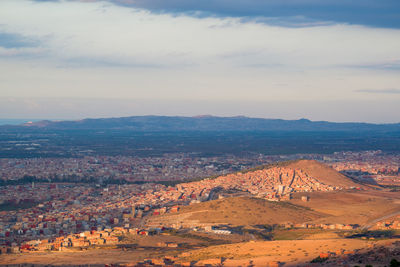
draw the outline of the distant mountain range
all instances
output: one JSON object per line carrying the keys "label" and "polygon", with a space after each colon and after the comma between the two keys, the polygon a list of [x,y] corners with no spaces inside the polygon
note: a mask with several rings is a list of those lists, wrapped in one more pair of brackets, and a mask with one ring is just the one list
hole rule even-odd
{"label": "distant mountain range", "polygon": [[167,153],[194,153],[205,156],[226,155],[226,154],[243,155],[247,153],[257,153],[273,155],[309,153],[329,154],[338,151],[353,151],[380,150],[388,152],[400,152],[400,124],[337,123],[321,121],[311,121],[306,119],[294,120],[251,118],[239,116],[235,117],[220,117],[208,116],[186,117],[152,116],[135,116],[118,118],[86,119],[75,121],[40,121],[16,125],[8,125],[0,126],[0,158],[15,157],[19,158],[34,157],[78,157],[90,154],[107,155],[154,156],[161,156]]}
{"label": "distant mountain range", "polygon": [[230,117],[201,116],[191,117],[169,116],[133,116],[131,117],[91,119],[86,119],[74,121],[50,121],[46,120],[15,126],[1,126],[0,129],[6,127],[27,127],[58,130],[75,130],[93,129],[97,130],[113,129],[141,131],[344,131],[357,132],[362,131],[385,132],[396,132],[400,131],[400,123],[392,124],[349,123],[339,123],[323,121],[311,121],[307,119],[291,120],[274,119],[252,118],[242,116]]}

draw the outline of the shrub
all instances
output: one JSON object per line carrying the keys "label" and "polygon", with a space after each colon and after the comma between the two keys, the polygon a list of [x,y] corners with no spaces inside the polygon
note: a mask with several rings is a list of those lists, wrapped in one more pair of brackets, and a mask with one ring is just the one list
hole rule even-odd
{"label": "shrub", "polygon": [[390,262],[390,267],[400,267],[400,262],[395,259],[392,259]]}
{"label": "shrub", "polygon": [[320,263],[324,262],[328,260],[328,258],[321,258],[319,255],[318,257],[314,259],[309,263]]}

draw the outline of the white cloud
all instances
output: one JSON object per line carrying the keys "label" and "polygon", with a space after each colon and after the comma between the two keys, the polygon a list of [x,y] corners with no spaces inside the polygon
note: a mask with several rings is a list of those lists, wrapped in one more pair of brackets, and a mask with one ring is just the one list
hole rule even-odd
{"label": "white cloud", "polygon": [[156,15],[143,10],[117,6],[104,2],[89,3],[71,2],[45,2],[33,3],[24,1],[3,0],[1,4],[0,22],[7,30],[26,35],[35,35],[39,38],[47,37],[44,44],[52,49],[49,57],[59,60],[81,57],[101,58],[120,63],[135,63],[135,61],[152,64],[160,62],[172,65],[203,64],[230,64],[217,56],[252,51],[257,51],[246,58],[254,63],[269,63],[313,67],[329,66],[340,64],[362,64],[391,59],[395,56],[400,59],[400,30],[368,28],[363,26],[335,25],[303,28],[288,28],[250,22],[242,24],[239,18],[196,18],[184,16],[173,17],[167,14]]}
{"label": "white cloud", "polygon": [[[236,18],[199,18],[149,13],[148,11],[114,5],[107,2],[86,3],[65,1],[57,2],[40,2],[1,0],[0,5],[0,31],[35,37],[39,41],[38,48],[0,48],[0,57],[8,57],[0,62],[0,72],[6,75],[0,78],[0,96],[81,97],[92,97],[149,98],[170,99],[257,100],[280,101],[301,99],[306,100],[364,99],[380,101],[372,94],[359,95],[356,90],[367,88],[394,88],[400,83],[400,76],[396,70],[384,71],[372,67],[362,68],[383,62],[392,62],[400,59],[400,30],[373,28],[363,26],[334,24],[321,22],[321,26],[294,28],[269,25],[264,23],[244,22]],[[382,95],[381,99],[394,96]]]}
{"label": "white cloud", "polygon": [[43,49],[35,47],[12,48],[8,48],[0,47],[0,57],[7,57],[26,56],[30,56],[39,55],[43,53],[44,52]]}

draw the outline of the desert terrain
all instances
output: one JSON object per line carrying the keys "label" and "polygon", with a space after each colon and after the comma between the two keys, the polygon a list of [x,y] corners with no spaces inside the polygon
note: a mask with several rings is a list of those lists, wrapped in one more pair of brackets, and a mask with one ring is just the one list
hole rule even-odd
{"label": "desert terrain", "polygon": [[344,265],[353,266],[360,263],[358,259],[364,254],[371,255],[370,251],[383,246],[391,248],[390,250],[399,254],[386,255],[373,261],[363,258],[362,263],[374,263],[374,266],[386,266],[391,259],[400,256],[400,239],[372,241],[356,239],[320,239],[318,240],[292,240],[270,241],[253,241],[213,246],[188,250],[184,250],[152,248],[142,248],[129,250],[113,249],[93,250],[77,252],[36,253],[1,257],[0,264],[10,266],[29,266],[33,265],[38,266],[42,265],[73,266],[80,265],[89,266],[104,266],[104,264],[111,264],[123,266],[135,266],[147,261],[148,265],[166,265],[166,260],[171,261],[176,266],[309,266],[311,261],[323,255],[329,255],[327,262],[311,264],[311,266],[340,266]]}

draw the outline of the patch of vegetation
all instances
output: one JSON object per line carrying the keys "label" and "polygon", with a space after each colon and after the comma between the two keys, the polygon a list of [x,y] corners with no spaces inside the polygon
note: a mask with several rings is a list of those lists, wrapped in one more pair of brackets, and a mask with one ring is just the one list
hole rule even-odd
{"label": "patch of vegetation", "polygon": [[195,239],[203,241],[213,245],[226,244],[230,242],[227,242],[227,241],[219,239],[214,239],[206,236],[196,235],[198,234],[193,234],[189,232],[181,232],[174,229],[171,229],[167,231],[170,235],[172,235],[184,238]]}
{"label": "patch of vegetation", "polygon": [[18,203],[9,202],[5,202],[7,203],[0,204],[0,211],[11,211],[24,209],[28,209],[33,207],[37,205],[39,203],[33,202],[23,202],[16,204]]}
{"label": "patch of vegetation", "polygon": [[276,229],[279,229],[280,227],[280,225],[276,224],[271,225],[269,224],[265,224],[264,226],[263,224],[263,228],[268,232],[271,232]]}
{"label": "patch of vegetation", "polygon": [[276,229],[272,232],[273,240],[297,240],[302,239],[308,236],[314,234],[325,233],[328,231],[321,229]]}
{"label": "patch of vegetation", "polygon": [[324,262],[328,260],[328,258],[322,258],[319,256],[310,261],[310,263],[320,263]]}
{"label": "patch of vegetation", "polygon": [[360,230],[362,231],[357,231],[353,234],[347,237],[348,238],[360,238],[367,237],[365,238],[383,239],[387,239],[395,237],[397,233],[397,231],[393,230],[372,230],[374,231]]}
{"label": "patch of vegetation", "polygon": [[400,267],[400,262],[398,260],[394,259],[393,258],[390,262],[390,265],[388,266],[393,267]]}

